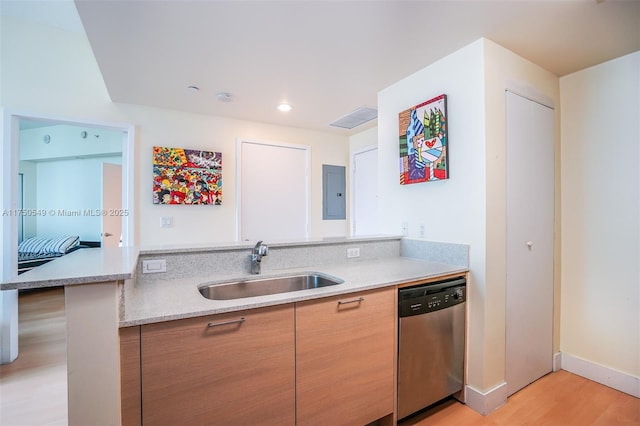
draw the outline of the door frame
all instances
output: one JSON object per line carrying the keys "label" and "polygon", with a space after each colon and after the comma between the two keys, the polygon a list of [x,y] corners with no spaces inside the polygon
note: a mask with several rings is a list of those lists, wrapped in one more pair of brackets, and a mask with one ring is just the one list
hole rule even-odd
{"label": "door frame", "polygon": [[311,168],[311,147],[306,145],[269,141],[246,138],[237,138],[236,142],[236,232],[235,241],[241,241],[242,233],[242,143],[272,146],[294,149],[300,149],[305,151],[306,172],[305,177],[305,215],[306,221],[305,238],[308,238],[310,233],[311,193],[311,180],[310,176]]}
{"label": "door frame", "polygon": [[[135,245],[134,232],[135,217],[134,204],[134,152],[135,128],[132,124],[90,120],[12,110],[1,109],[0,132],[2,136],[2,157],[0,163],[2,194],[2,207],[4,212],[10,212],[18,208],[19,135],[20,120],[24,119],[45,122],[112,130],[123,132],[122,163],[123,170],[122,201],[123,209],[128,209],[128,215],[123,217],[123,246]],[[17,290],[6,290],[0,297],[1,308],[0,313],[0,363],[12,362],[18,355],[18,297]],[[0,265],[0,277],[5,281],[17,275],[17,250],[18,232],[17,215],[3,214],[0,229],[2,240],[2,261]]]}

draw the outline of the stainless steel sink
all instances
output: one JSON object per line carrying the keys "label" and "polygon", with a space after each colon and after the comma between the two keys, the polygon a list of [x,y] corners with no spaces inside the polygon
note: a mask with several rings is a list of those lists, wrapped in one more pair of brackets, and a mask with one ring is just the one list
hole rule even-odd
{"label": "stainless steel sink", "polygon": [[276,277],[260,278],[250,278],[219,283],[208,283],[199,285],[198,288],[201,294],[208,299],[221,300],[225,300],[268,295],[304,290],[337,285],[345,282],[342,279],[328,275],[314,272],[315,273],[306,273]]}

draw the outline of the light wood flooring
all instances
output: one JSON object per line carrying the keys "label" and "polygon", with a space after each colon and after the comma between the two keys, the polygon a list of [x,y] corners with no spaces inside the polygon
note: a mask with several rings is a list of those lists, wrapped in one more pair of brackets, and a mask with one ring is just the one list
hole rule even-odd
{"label": "light wood flooring", "polygon": [[[66,339],[63,288],[21,292],[19,303],[20,355],[14,363],[0,366],[0,425],[7,426],[67,425]],[[631,396],[565,371],[558,371],[544,377],[510,397],[506,405],[486,416],[482,416],[459,402],[452,400],[402,422],[401,426],[560,426],[605,426],[640,425],[640,399]]]}
{"label": "light wood flooring", "polygon": [[517,426],[529,425],[534,426],[605,426],[640,425],[640,399],[618,391],[560,369],[545,376],[509,397],[506,405],[487,415],[483,416],[455,400],[446,401],[436,407],[401,422],[401,426]]}
{"label": "light wood flooring", "polygon": [[0,365],[0,426],[68,425],[67,394],[66,329],[63,288],[25,291],[19,294],[19,356],[13,363]]}

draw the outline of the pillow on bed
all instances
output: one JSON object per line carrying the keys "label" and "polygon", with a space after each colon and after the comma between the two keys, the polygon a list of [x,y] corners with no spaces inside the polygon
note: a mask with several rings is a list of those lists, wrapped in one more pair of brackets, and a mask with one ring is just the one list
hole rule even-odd
{"label": "pillow on bed", "polygon": [[63,236],[61,237],[53,238],[33,237],[23,241],[19,245],[18,250],[19,254],[42,255],[48,254],[53,255],[58,255],[65,254],[72,248],[79,245],[79,236]]}

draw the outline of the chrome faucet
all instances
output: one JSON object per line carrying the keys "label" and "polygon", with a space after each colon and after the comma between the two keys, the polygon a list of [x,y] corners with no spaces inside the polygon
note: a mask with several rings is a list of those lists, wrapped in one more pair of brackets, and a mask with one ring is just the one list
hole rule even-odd
{"label": "chrome faucet", "polygon": [[268,246],[261,241],[258,241],[254,248],[252,249],[251,258],[251,274],[260,274],[261,270],[261,261],[262,257],[268,255]]}

